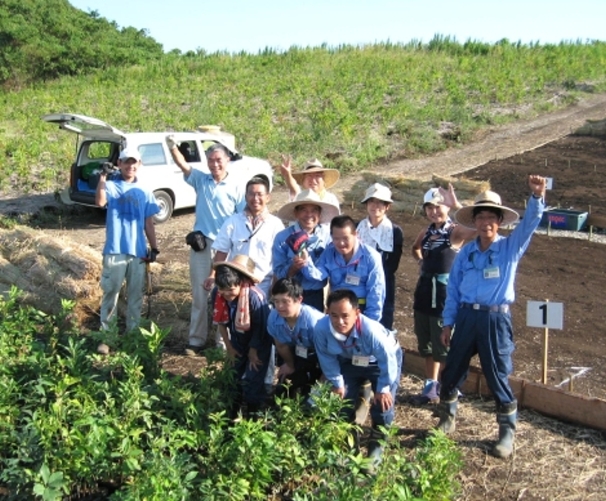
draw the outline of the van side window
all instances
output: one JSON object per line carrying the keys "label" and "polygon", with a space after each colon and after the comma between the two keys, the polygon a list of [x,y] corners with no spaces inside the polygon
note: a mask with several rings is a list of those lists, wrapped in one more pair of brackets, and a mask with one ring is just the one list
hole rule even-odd
{"label": "van side window", "polygon": [[200,162],[200,156],[195,141],[184,141],[179,144],[178,149],[182,154],[186,162]]}
{"label": "van side window", "polygon": [[139,146],[138,148],[142,158],[142,163],[144,166],[159,165],[167,164],[168,163],[165,155],[162,143],[154,143],[150,144],[144,144]]}

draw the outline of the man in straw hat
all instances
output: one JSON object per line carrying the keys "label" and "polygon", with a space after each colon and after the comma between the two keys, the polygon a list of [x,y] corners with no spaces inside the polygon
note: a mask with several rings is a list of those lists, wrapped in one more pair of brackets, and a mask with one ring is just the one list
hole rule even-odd
{"label": "man in straw hat", "polygon": [[293,225],[278,233],[274,241],[272,250],[274,275],[276,279],[287,278],[296,278],[303,287],[303,302],[323,312],[324,308],[324,288],[326,280],[320,281],[306,278],[301,271],[306,262],[302,252],[307,251],[307,255],[315,264],[330,241],[330,232],[327,224],[339,213],[338,208],[331,204],[321,201],[318,195],[310,189],[305,189],[298,194],[293,202],[287,203],[277,213],[278,217],[284,221],[295,221]]}
{"label": "man in straw hat", "polygon": [[[189,272],[192,291],[192,300],[187,355],[194,355],[208,342],[208,299],[209,291],[203,285],[211,270],[214,253],[212,246],[223,223],[233,214],[243,211],[245,204],[244,193],[238,180],[228,173],[230,154],[227,148],[219,143],[212,144],[205,152],[209,173],[193,168],[183,154],[185,147],[190,145],[186,142],[177,143],[174,135],[167,135],[165,140],[173,159],[182,172],[186,183],[193,187],[196,193],[195,221],[192,233],[198,237],[187,241],[191,248],[189,255]],[[221,345],[220,335],[214,341]]]}
{"label": "man in straw hat", "polygon": [[290,199],[293,200],[302,189],[309,189],[317,193],[321,201],[335,205],[340,212],[339,201],[335,195],[327,190],[336,184],[339,178],[340,174],[337,169],[332,169],[324,168],[321,162],[317,159],[307,161],[302,171],[292,173],[291,156],[283,156],[283,162],[280,167],[280,172],[289,190]]}
{"label": "man in straw hat", "polygon": [[515,211],[502,205],[500,196],[489,190],[476,197],[474,205],[459,209],[455,216],[460,225],[477,230],[477,238],[465,246],[455,259],[450,274],[443,317],[444,325],[441,336],[442,344],[450,347],[442,377],[439,408],[440,420],[437,427],[446,433],[454,432],[459,388],[466,379],[471,357],[478,352],[485,377],[496,402],[499,428],[499,439],[492,451],[495,456],[505,458],[512,454],[517,414],[517,402],[509,384],[508,377],[513,370],[511,356],[514,348],[510,306],[515,298],[514,283],[517,266],[540,222],[545,204],[546,178],[531,174],[528,183],[532,192],[523,219],[507,238],[498,234],[498,227],[516,222],[519,216]]}
{"label": "man in straw hat", "polygon": [[382,315],[382,309],[385,297],[385,279],[382,264],[381,257],[376,250],[360,242],[357,236],[355,223],[351,217],[346,215],[341,215],[331,219],[330,228],[332,242],[328,245],[316,263],[309,258],[309,254],[304,250],[302,257],[306,260],[301,270],[305,278],[323,283],[327,277],[331,290],[344,289],[349,289],[355,292],[358,298],[361,311],[369,318],[379,321]]}
{"label": "man in straw hat", "polygon": [[235,417],[242,401],[247,404],[249,414],[257,411],[267,398],[264,382],[273,343],[267,332],[267,320],[269,313],[269,307],[264,294],[257,286],[261,278],[255,275],[255,263],[247,256],[238,254],[228,261],[213,264],[216,288],[212,291],[213,313],[213,322],[218,325],[229,357],[233,362],[234,380],[243,385],[232,407],[231,418]]}
{"label": "man in straw hat", "polygon": [[420,271],[414,294],[413,308],[414,312],[414,328],[418,343],[418,350],[425,360],[426,379],[421,393],[412,397],[412,403],[422,405],[439,401],[439,379],[445,363],[448,350],[440,340],[443,325],[442,318],[450,269],[455,258],[464,243],[476,236],[476,231],[454,223],[448,215],[451,208],[458,209],[462,207],[457,199],[453,186],[449,184],[448,190],[438,187],[432,188],[425,193],[423,200],[423,210],[430,223],[428,227],[420,231],[412,246],[412,256],[418,263]]}

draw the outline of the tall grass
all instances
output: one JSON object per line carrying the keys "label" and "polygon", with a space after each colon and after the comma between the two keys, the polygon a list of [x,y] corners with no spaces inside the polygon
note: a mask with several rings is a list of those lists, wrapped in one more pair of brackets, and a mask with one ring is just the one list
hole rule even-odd
{"label": "tall grass", "polygon": [[454,138],[446,139],[438,133],[442,122],[451,122],[456,133],[454,141],[467,142],[479,128],[516,119],[568,104],[585,89],[606,90],[606,43],[573,41],[552,45],[511,43],[506,40],[491,45],[473,41],[462,43],[438,35],[426,45],[415,41],[405,45],[384,43],[361,47],[348,46],[309,48],[294,47],[283,52],[266,49],[256,54],[170,54],[145,66],[117,68],[87,76],[64,78],[17,92],[0,93],[0,150],[5,152],[0,164],[0,190],[35,188],[49,191],[66,182],[68,169],[74,154],[73,139],[39,120],[44,113],[69,111],[98,117],[125,131],[190,130],[201,124],[218,124],[236,135],[238,145],[246,154],[264,157],[277,162],[280,153],[292,153],[297,163],[316,156],[329,165],[345,171],[367,167],[377,162],[438,151],[449,146]]}

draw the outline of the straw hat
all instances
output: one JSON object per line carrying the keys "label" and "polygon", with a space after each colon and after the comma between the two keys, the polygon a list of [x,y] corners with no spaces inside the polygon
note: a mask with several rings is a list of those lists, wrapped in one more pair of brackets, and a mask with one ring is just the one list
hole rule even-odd
{"label": "straw hat", "polygon": [[324,173],[324,178],[325,188],[328,189],[336,184],[340,175],[339,171],[335,169],[326,169],[318,159],[314,159],[307,162],[306,163],[302,171],[291,173],[299,185],[302,185],[305,174],[320,172]]}
{"label": "straw hat", "polygon": [[473,220],[473,212],[475,208],[484,207],[488,207],[500,209],[503,214],[503,219],[500,224],[503,225],[508,225],[516,222],[519,218],[519,214],[514,210],[508,207],[502,205],[501,198],[497,193],[488,190],[477,195],[472,206],[466,206],[458,210],[455,214],[456,221],[462,225],[469,228],[476,229]]}
{"label": "straw hat", "polygon": [[386,186],[382,184],[378,183],[373,183],[365,192],[364,198],[362,199],[361,203],[366,203],[370,198],[374,198],[387,203],[394,203],[391,197],[392,193],[390,189]]}
{"label": "straw hat", "polygon": [[254,283],[258,283],[262,280],[255,275],[255,264],[253,260],[249,257],[245,255],[236,255],[228,261],[213,263],[213,268],[215,269],[219,266],[226,266],[231,268],[241,273],[252,280]]}
{"label": "straw hat", "polygon": [[435,206],[443,204],[444,199],[440,192],[439,188],[432,188],[426,192],[424,196],[423,203],[423,208],[426,205],[435,205]]}
{"label": "straw hat", "polygon": [[306,189],[297,194],[296,198],[293,201],[286,204],[278,211],[277,216],[281,219],[287,221],[295,221],[297,220],[295,212],[296,207],[303,205],[315,205],[321,207],[320,224],[329,223],[333,217],[339,215],[339,208],[332,204],[321,201],[319,195],[312,190]]}

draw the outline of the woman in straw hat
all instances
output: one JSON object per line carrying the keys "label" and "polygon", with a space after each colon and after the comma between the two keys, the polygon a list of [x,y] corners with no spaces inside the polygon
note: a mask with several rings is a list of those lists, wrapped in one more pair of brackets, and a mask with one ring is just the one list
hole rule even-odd
{"label": "woman in straw hat", "polygon": [[402,253],[403,239],[403,233],[401,227],[394,224],[386,215],[392,204],[391,190],[386,186],[375,182],[367,189],[361,202],[365,204],[368,216],[359,223],[357,227],[358,238],[363,243],[377,250],[381,256],[385,278],[386,294],[380,323],[391,330],[393,326],[395,304],[396,274]]}
{"label": "woman in straw hat", "polygon": [[458,209],[462,207],[456,197],[453,186],[449,185],[448,190],[441,188],[432,188],[425,193],[423,201],[423,209],[430,225],[419,233],[412,247],[412,255],[419,263],[420,273],[414,294],[414,328],[418,341],[418,351],[425,359],[426,378],[422,392],[414,396],[412,402],[418,405],[437,402],[439,398],[439,376],[443,368],[448,350],[440,341],[442,326],[442,313],[444,306],[449,273],[453,262],[462,245],[476,235],[476,231],[454,223],[448,215],[451,208]]}
{"label": "woman in straw hat", "polygon": [[296,278],[303,287],[303,302],[323,312],[324,308],[324,288],[327,280],[320,281],[307,279],[300,270],[306,264],[302,253],[306,250],[309,257],[315,264],[320,257],[331,239],[328,224],[339,212],[338,207],[320,200],[319,196],[313,191],[308,188],[298,193],[294,201],[283,206],[278,212],[278,218],[295,223],[277,234],[273,244],[272,254],[274,275],[275,279],[290,278]]}
{"label": "woman in straw hat", "polygon": [[280,167],[280,171],[289,189],[290,200],[293,200],[302,189],[310,189],[319,195],[321,201],[332,204],[338,208],[340,213],[340,205],[336,196],[327,190],[336,184],[340,175],[339,170],[324,168],[321,162],[317,159],[307,161],[302,171],[296,172],[292,172],[291,157],[283,155],[283,162]]}
{"label": "woman in straw hat", "polygon": [[476,240],[464,246],[455,259],[450,274],[443,317],[444,326],[440,337],[443,344],[450,347],[442,377],[439,408],[440,420],[438,426],[445,434],[454,432],[459,390],[466,378],[471,358],[477,353],[489,387],[496,401],[499,430],[499,439],[492,451],[495,456],[503,458],[512,454],[517,414],[517,402],[509,384],[508,377],[512,371],[512,354],[514,347],[510,306],[515,300],[514,282],[517,266],[541,220],[545,205],[546,178],[531,174],[528,183],[532,192],[523,219],[507,238],[498,234],[500,226],[516,222],[519,216],[515,211],[502,205],[500,197],[495,192],[487,191],[476,197],[474,205],[459,209],[455,216],[457,221],[464,226],[475,229],[478,235]]}
{"label": "woman in straw hat", "polygon": [[256,285],[260,280],[255,274],[255,264],[247,255],[235,255],[232,260],[214,263],[216,288],[212,291],[213,313],[213,323],[217,325],[224,341],[229,358],[233,361],[234,379],[243,385],[232,407],[231,417],[235,417],[243,400],[246,404],[249,414],[257,411],[267,398],[264,381],[268,366],[273,342],[267,331],[267,320],[269,313],[269,307],[264,294]]}

